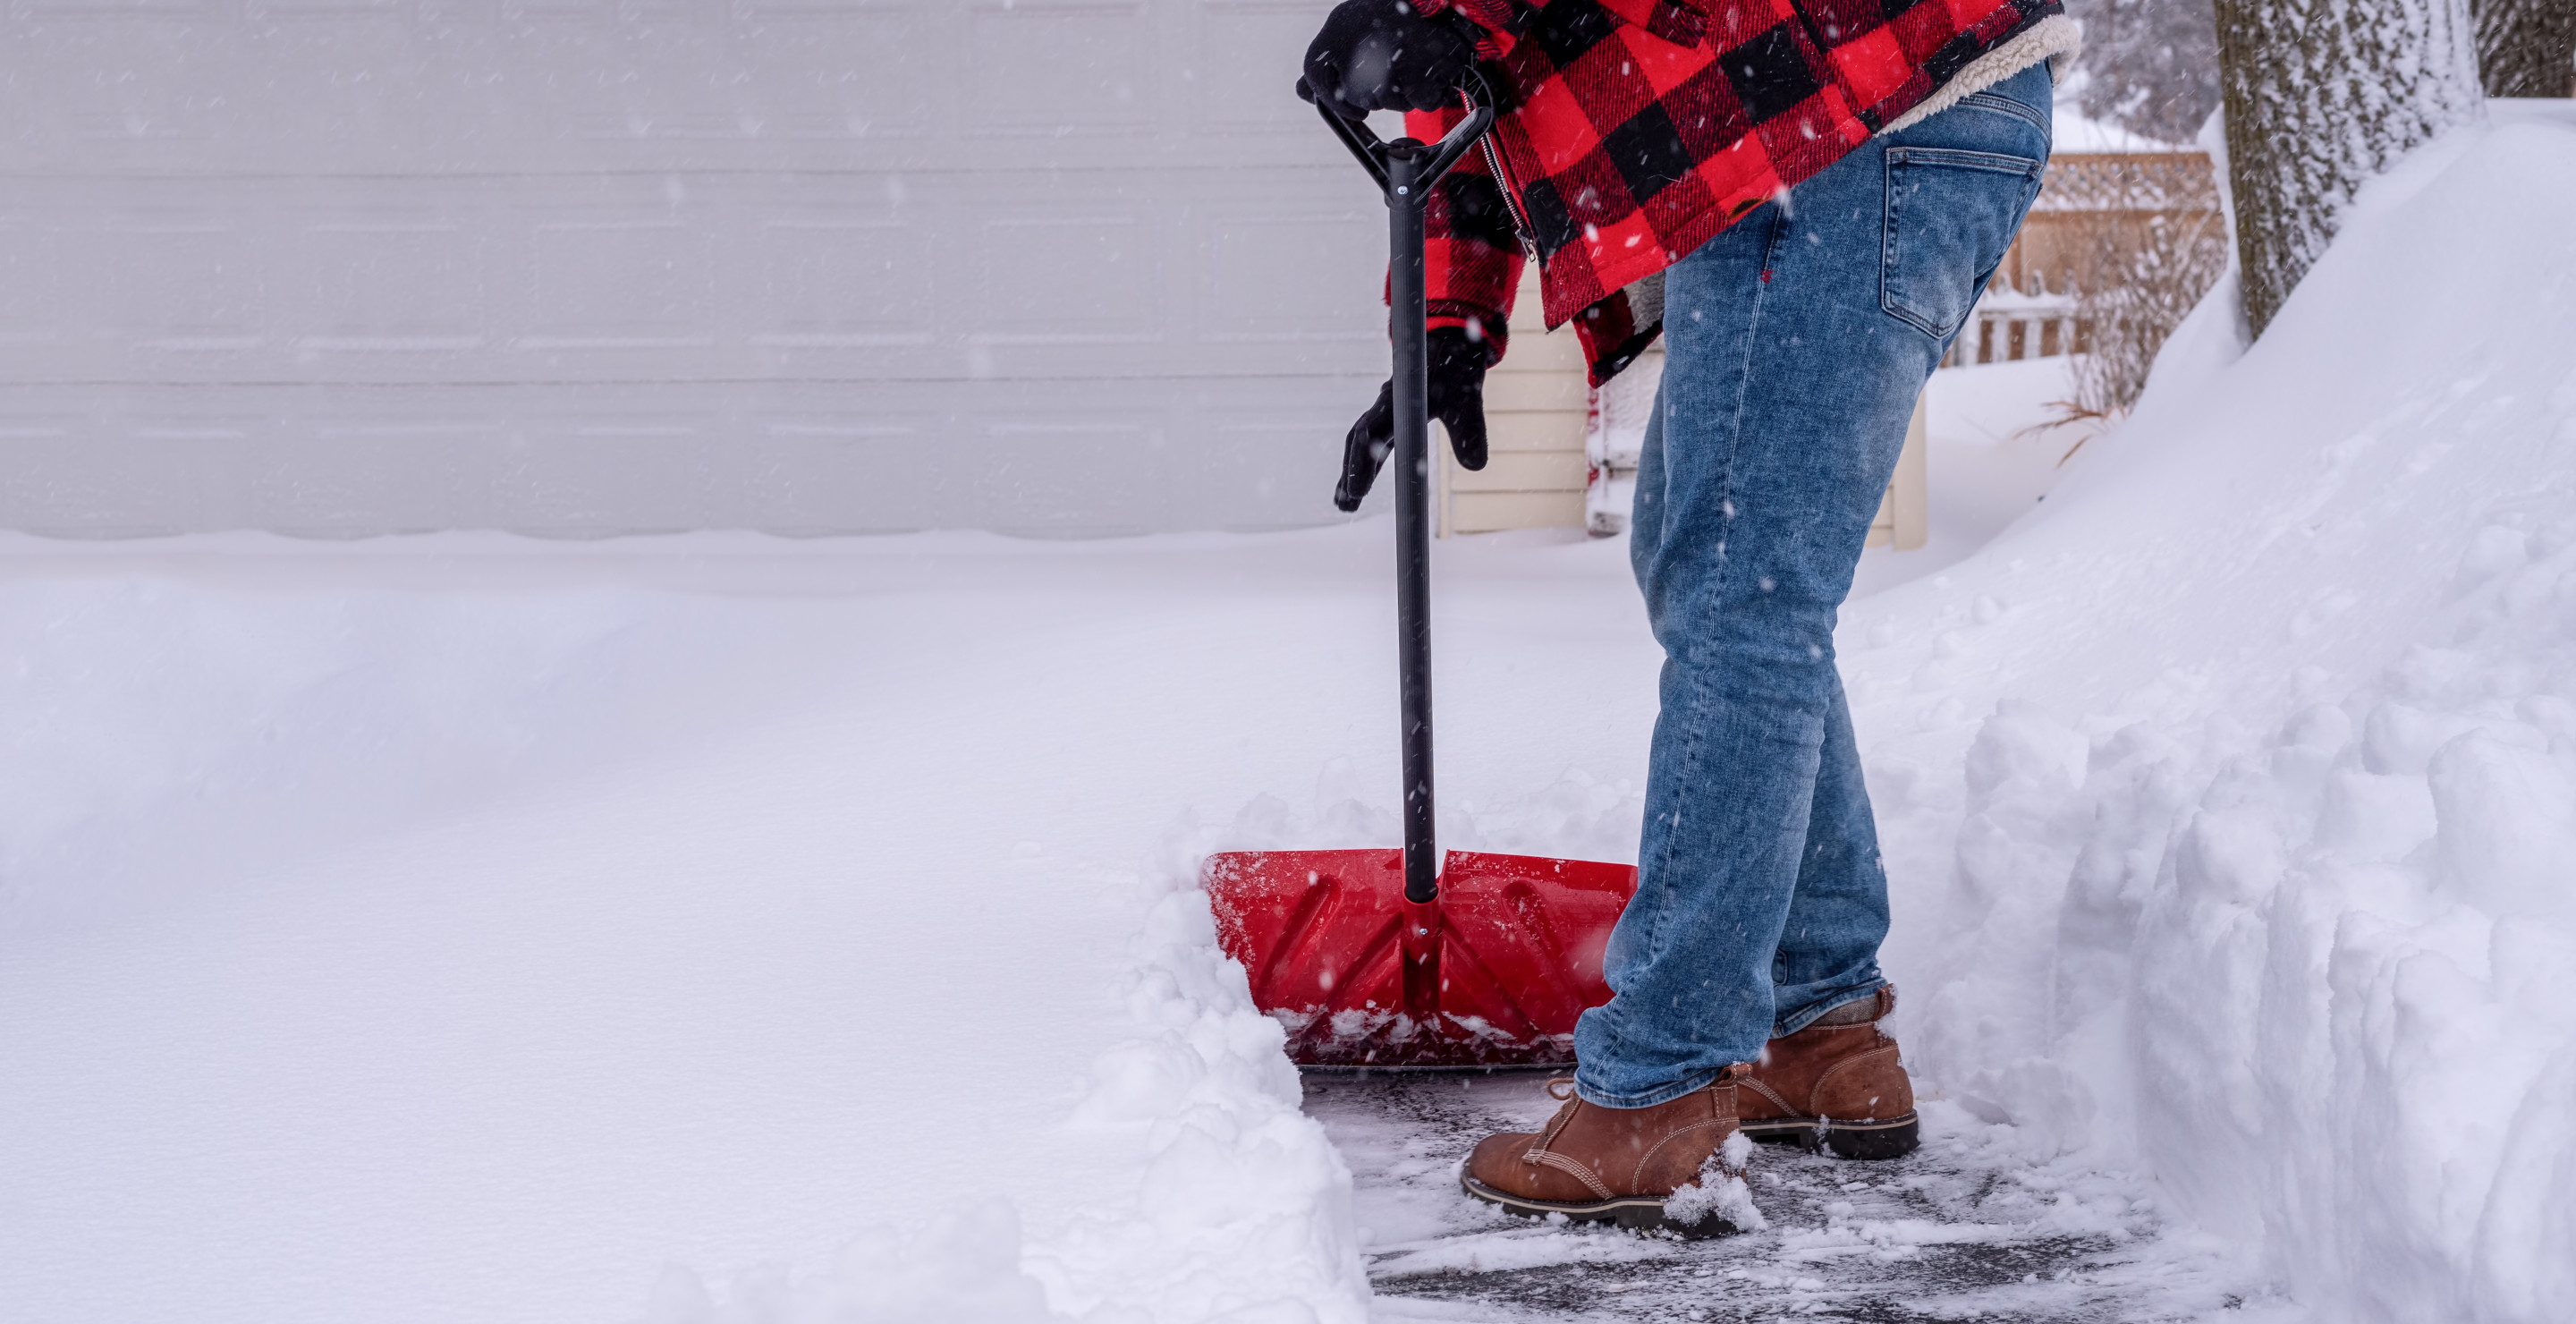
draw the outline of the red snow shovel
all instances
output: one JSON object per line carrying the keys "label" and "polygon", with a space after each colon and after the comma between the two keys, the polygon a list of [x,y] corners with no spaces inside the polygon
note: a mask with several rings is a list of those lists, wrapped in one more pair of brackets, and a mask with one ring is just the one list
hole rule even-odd
{"label": "red snow shovel", "polygon": [[1608,937],[1635,886],[1635,869],[1625,865],[1463,852],[1435,855],[1427,567],[1428,430],[1423,212],[1430,188],[1492,125],[1492,99],[1479,78],[1468,94],[1469,116],[1438,143],[1382,142],[1364,125],[1323,110],[1324,119],[1382,187],[1390,213],[1395,487],[1405,836],[1401,850],[1254,851],[1211,854],[1202,871],[1223,950],[1245,967],[1256,1004],[1288,1026],[1290,1057],[1300,1065],[1381,1068],[1461,1068],[1569,1065],[1576,1017],[1611,997],[1601,970]]}

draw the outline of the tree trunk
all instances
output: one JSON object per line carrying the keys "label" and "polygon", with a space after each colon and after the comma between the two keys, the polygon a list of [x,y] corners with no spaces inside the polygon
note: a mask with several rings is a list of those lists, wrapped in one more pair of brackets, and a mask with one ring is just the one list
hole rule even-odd
{"label": "tree trunk", "polygon": [[2259,336],[2332,237],[2341,211],[2361,184],[2447,127],[2481,112],[2474,35],[2465,0],[2217,0],[2223,106],[2246,316],[2250,333]]}
{"label": "tree trunk", "polygon": [[2066,12],[2083,25],[2084,41],[2079,67],[2085,76],[2075,89],[2085,114],[2165,143],[2188,144],[2219,102],[2216,38],[2211,0],[2065,0]]}
{"label": "tree trunk", "polygon": [[2488,95],[2503,97],[2566,97],[2576,93],[2576,0],[2472,0],[2481,77]]}

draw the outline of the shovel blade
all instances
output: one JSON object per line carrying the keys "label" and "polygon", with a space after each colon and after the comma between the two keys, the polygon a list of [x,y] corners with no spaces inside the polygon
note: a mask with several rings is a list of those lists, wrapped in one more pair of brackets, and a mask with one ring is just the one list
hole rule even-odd
{"label": "shovel blade", "polygon": [[1601,970],[1608,937],[1636,884],[1632,865],[1452,851],[1445,857],[1437,900],[1419,905],[1405,899],[1399,850],[1226,852],[1209,856],[1202,871],[1223,951],[1245,967],[1256,1004],[1286,1026],[1291,1060],[1308,1066],[1447,1068],[1570,1065],[1575,1022],[1583,1010],[1611,998]]}

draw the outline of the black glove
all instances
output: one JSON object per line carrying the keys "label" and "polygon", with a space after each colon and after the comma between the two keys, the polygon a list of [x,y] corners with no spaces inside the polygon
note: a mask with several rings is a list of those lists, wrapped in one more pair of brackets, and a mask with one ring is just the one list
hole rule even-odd
{"label": "black glove", "polygon": [[1296,91],[1302,100],[1320,104],[1347,119],[1360,119],[1373,110],[1433,110],[1457,104],[1456,89],[1475,60],[1473,26],[1450,16],[1423,16],[1402,0],[1344,0],[1330,14],[1310,46]]}
{"label": "black glove", "polygon": [[[1428,331],[1428,379],[1429,413],[1446,425],[1458,463],[1470,471],[1483,469],[1487,459],[1487,438],[1481,398],[1489,350],[1482,340],[1471,341],[1462,327],[1435,327]],[[1394,409],[1391,381],[1383,386],[1375,404],[1354,423],[1347,436],[1343,472],[1334,497],[1336,507],[1345,513],[1357,511],[1392,448]]]}

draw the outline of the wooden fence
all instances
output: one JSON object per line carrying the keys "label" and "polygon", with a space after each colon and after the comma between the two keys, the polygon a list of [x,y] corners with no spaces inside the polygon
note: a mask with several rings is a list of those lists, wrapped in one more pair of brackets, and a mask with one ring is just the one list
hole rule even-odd
{"label": "wooden fence", "polygon": [[2005,361],[2087,351],[2091,328],[2076,313],[2077,294],[2106,277],[2105,259],[2120,249],[2113,233],[2120,221],[2160,216],[2190,221],[2215,214],[2220,201],[2211,159],[2200,151],[2143,153],[2068,153],[2051,158],[2039,197],[1973,315],[1974,323],[1955,341],[1944,366]]}

